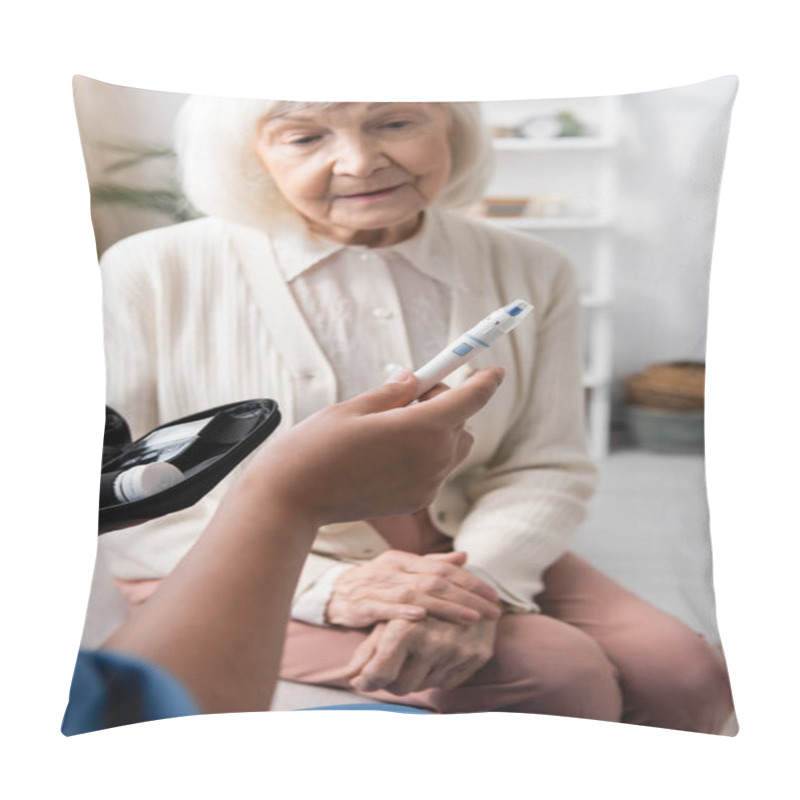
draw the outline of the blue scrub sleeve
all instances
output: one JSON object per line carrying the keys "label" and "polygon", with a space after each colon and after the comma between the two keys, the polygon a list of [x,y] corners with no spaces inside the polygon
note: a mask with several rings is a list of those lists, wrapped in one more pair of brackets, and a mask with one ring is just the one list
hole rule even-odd
{"label": "blue scrub sleeve", "polygon": [[429,714],[433,713],[425,709],[397,704],[373,703],[357,703],[353,704],[347,704],[327,706],[312,707],[297,710],[355,710],[384,711],[397,713],[416,714]]}
{"label": "blue scrub sleeve", "polygon": [[[78,656],[71,685],[69,700],[61,728],[63,735],[69,736],[146,721],[194,715],[202,713],[188,691],[173,675],[154,663],[120,653],[108,651],[80,650]],[[329,706],[303,710],[363,710],[418,714],[431,713],[422,709],[394,704],[355,704],[351,705]]]}
{"label": "blue scrub sleeve", "polygon": [[188,691],[175,677],[158,665],[131,656],[109,651],[80,650],[72,680],[68,704],[60,730],[67,736],[140,722],[199,714],[201,711]]}

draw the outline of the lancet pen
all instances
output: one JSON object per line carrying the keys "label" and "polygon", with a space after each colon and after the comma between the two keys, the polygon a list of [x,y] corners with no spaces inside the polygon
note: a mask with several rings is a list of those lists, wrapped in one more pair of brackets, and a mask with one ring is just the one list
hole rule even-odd
{"label": "lancet pen", "polygon": [[472,328],[451,343],[427,363],[414,372],[419,381],[417,397],[422,395],[449,374],[483,350],[488,349],[493,342],[518,326],[521,321],[533,311],[533,306],[525,301],[519,299],[493,312]]}

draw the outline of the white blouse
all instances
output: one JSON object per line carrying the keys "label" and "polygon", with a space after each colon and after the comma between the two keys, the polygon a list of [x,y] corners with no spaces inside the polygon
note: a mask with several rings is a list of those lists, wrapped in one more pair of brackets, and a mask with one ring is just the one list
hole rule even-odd
{"label": "white blouse", "polygon": [[287,241],[278,234],[274,239],[274,250],[277,262],[305,319],[337,376],[337,400],[344,400],[373,388],[399,367],[413,370],[434,356],[447,342],[451,301],[447,275],[436,274],[419,255],[425,250],[428,234],[424,223],[417,238],[390,247],[374,248],[341,245],[317,238]]}
{"label": "white blouse", "polygon": [[[450,315],[450,288],[444,276],[431,275],[421,254],[428,248],[429,233],[424,222],[416,237],[391,247],[374,248],[341,245],[317,238],[274,237],[274,250],[277,262],[307,323],[314,334],[337,377],[337,400],[341,401],[372,389],[398,368],[415,369],[437,354],[446,345]],[[344,563],[333,567],[295,598],[292,613],[294,619],[317,625],[325,624],[326,609],[335,582],[341,574],[355,565]]]}

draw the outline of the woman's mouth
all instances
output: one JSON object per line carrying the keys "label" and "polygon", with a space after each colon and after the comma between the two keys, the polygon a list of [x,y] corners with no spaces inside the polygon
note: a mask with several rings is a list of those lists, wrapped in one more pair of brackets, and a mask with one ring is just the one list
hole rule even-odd
{"label": "woman's mouth", "polygon": [[370,201],[382,199],[389,196],[397,190],[401,188],[403,184],[387,187],[381,189],[365,192],[339,195],[339,199],[342,199],[354,201]]}

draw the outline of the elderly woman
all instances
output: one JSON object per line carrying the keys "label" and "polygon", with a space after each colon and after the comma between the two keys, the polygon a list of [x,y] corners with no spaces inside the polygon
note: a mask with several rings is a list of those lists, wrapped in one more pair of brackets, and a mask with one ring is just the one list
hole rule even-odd
{"label": "elderly woman", "polygon": [[[103,256],[109,401],[140,431],[200,409],[256,395],[276,398],[288,425],[380,383],[398,366],[417,367],[490,311],[520,296],[535,305],[535,316],[476,362],[504,366],[507,380],[491,406],[471,421],[476,444],[427,509],[419,513],[322,527],[299,581],[286,641],[281,675],[292,680],[352,688],[363,694],[445,712],[503,710],[609,720],[716,733],[733,710],[724,662],[702,636],[630,593],[567,550],[594,487],[595,471],[585,451],[582,399],[580,313],[575,277],[564,255],[536,238],[493,229],[454,211],[477,199],[487,177],[488,144],[475,103],[285,103],[193,97],[185,104],[178,122],[177,144],[185,193],[204,218],[128,238]],[[184,516],[103,538],[116,575],[134,603],[145,597],[193,545],[224,486]],[[462,382],[470,370],[462,368],[450,382]]]}

